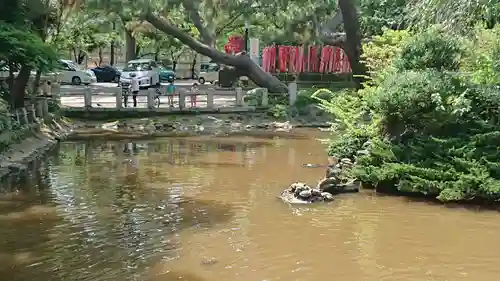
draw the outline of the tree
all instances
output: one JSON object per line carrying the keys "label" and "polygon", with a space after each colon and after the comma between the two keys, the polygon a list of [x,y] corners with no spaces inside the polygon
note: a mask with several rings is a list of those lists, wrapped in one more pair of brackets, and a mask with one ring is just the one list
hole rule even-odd
{"label": "tree", "polygon": [[[43,41],[46,35],[47,26],[54,24],[54,11],[47,1],[37,1],[7,0],[0,3],[0,18],[4,19],[0,23],[0,59],[9,66],[9,90],[13,107],[17,108],[24,106],[25,92],[32,69],[49,70],[57,59],[57,56],[52,47]],[[19,69],[18,76],[14,76],[14,69]]]}

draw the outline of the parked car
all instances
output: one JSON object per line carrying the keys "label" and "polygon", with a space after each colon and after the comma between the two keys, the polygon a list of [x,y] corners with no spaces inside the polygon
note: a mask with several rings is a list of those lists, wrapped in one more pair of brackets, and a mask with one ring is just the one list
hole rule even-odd
{"label": "parked car", "polygon": [[219,81],[219,74],[220,66],[216,64],[207,64],[206,66],[202,64],[202,69],[198,75],[198,80],[200,84],[204,84],[207,82],[214,84]]}
{"label": "parked car", "polygon": [[123,69],[121,73],[120,79],[120,83],[130,83],[131,80],[130,75],[131,73],[135,73],[139,81],[139,86],[142,88],[146,88],[154,86],[160,84],[160,68],[158,64],[154,60],[150,59],[140,59],[129,61]]}
{"label": "parked car", "polygon": [[121,74],[120,71],[113,67],[109,65],[102,65],[91,69],[94,73],[98,82],[113,82],[118,83],[120,79]]}
{"label": "parked car", "polygon": [[167,81],[171,81],[176,79],[176,75],[175,71],[173,71],[171,67],[165,67],[161,66],[160,69],[160,81],[162,82]]}
{"label": "parked car", "polygon": [[77,85],[85,84],[87,85],[91,83],[97,82],[96,76],[93,71],[89,70],[85,70],[83,69],[75,63],[69,60],[64,60],[60,59],[56,70],[58,73],[58,81],[61,83]]}

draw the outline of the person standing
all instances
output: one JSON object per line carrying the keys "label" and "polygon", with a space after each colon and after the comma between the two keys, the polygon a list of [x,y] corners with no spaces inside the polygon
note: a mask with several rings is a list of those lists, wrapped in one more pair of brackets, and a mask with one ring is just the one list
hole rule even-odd
{"label": "person standing", "polygon": [[137,96],[139,92],[140,88],[139,86],[139,82],[134,72],[131,75],[130,73],[131,81],[132,95],[133,101],[133,107],[137,107]]}
{"label": "person standing", "polygon": [[191,107],[196,107],[197,103],[197,96],[199,95],[199,91],[198,84],[196,83],[194,83],[191,88],[191,92],[190,101]]}
{"label": "person standing", "polygon": [[173,80],[171,80],[167,87],[166,92],[168,100],[168,102],[170,107],[174,107],[173,98],[176,89]]}

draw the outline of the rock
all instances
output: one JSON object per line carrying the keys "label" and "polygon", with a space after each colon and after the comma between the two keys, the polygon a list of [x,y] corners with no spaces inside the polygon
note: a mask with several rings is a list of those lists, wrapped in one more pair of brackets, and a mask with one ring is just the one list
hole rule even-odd
{"label": "rock", "polygon": [[324,202],[333,200],[333,195],[327,192],[323,192],[318,189],[314,189],[304,183],[297,182],[292,184],[280,194],[279,198],[283,201],[290,204],[306,204],[318,202]]}
{"label": "rock", "polygon": [[335,166],[337,165],[332,165],[327,168],[326,174],[326,178],[337,177],[339,177],[342,172],[343,171],[339,168]]}
{"label": "rock", "polygon": [[348,158],[342,158],[340,161],[341,163],[346,164],[351,164],[352,166],[352,161]]}
{"label": "rock", "polygon": [[309,199],[312,195],[312,194],[311,190],[304,190],[299,193],[299,197],[303,199]]}
{"label": "rock", "polygon": [[203,265],[213,265],[218,263],[218,260],[215,258],[206,258],[208,259],[203,259],[200,264]]}
{"label": "rock", "polygon": [[319,182],[318,187],[322,192],[327,192],[332,194],[349,193],[354,193],[359,191],[359,186],[355,185],[351,183],[342,183],[341,179],[334,177],[330,177],[332,178],[325,178]]}
{"label": "rock", "polygon": [[331,193],[327,192],[322,192],[321,195],[324,199],[326,201],[332,201],[334,200],[334,196]]}

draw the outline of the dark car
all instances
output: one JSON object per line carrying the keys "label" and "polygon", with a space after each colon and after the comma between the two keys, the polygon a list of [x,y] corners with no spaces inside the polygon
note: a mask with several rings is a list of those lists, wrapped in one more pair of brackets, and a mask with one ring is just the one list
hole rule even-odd
{"label": "dark car", "polygon": [[172,81],[176,79],[176,74],[171,67],[168,67],[160,66],[160,81],[163,82],[168,81]]}
{"label": "dark car", "polygon": [[115,83],[119,82],[121,73],[115,68],[111,66],[107,65],[101,65],[101,66],[91,69],[94,73],[97,79],[97,82],[115,82]]}

